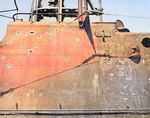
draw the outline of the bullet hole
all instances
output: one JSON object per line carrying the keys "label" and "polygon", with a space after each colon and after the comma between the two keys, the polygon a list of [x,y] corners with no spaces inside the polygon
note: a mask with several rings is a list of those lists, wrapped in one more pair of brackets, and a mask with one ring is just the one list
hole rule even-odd
{"label": "bullet hole", "polygon": [[76,37],[76,41],[79,41],[81,39],[77,38]]}
{"label": "bullet hole", "polygon": [[29,33],[34,34],[34,32],[32,31]]}
{"label": "bullet hole", "polygon": [[34,35],[34,31],[30,31],[30,35]]}
{"label": "bullet hole", "polygon": [[51,35],[54,35],[54,32],[51,32]]}
{"label": "bullet hole", "polygon": [[127,106],[127,109],[129,109],[129,106]]}
{"label": "bullet hole", "polygon": [[20,35],[20,33],[22,32],[18,31],[17,30],[16,35]]}
{"label": "bullet hole", "polygon": [[29,54],[33,53],[33,49],[29,49],[28,51],[28,55]]}
{"label": "bullet hole", "polygon": [[45,33],[50,34],[50,32],[48,31]]}
{"label": "bullet hole", "polygon": [[149,48],[150,46],[150,38],[144,38],[141,43],[142,43],[143,46],[147,48]]}
{"label": "bullet hole", "polygon": [[72,29],[72,33],[73,32],[76,30]]}
{"label": "bullet hole", "polygon": [[27,36],[28,36],[28,32],[24,35]]}
{"label": "bullet hole", "polygon": [[39,35],[38,38],[42,38],[42,35]]}
{"label": "bullet hole", "polygon": [[70,29],[66,29],[68,30],[69,33],[70,31]]}
{"label": "bullet hole", "polygon": [[34,46],[34,48],[38,48],[39,46],[39,44],[37,42]]}

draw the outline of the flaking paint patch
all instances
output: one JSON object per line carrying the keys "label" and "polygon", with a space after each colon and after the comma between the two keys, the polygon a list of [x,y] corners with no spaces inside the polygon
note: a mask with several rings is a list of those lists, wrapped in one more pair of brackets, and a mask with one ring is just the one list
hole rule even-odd
{"label": "flaking paint patch", "polygon": [[114,75],[114,73],[110,73],[110,76],[113,77]]}
{"label": "flaking paint patch", "polygon": [[99,85],[98,81],[99,75],[98,74],[94,74],[93,85],[94,88],[96,89]]}
{"label": "flaking paint patch", "polygon": [[5,66],[9,69],[12,68],[13,65],[12,64],[8,64]]}
{"label": "flaking paint patch", "polygon": [[110,58],[109,61],[108,59],[106,63],[109,65],[111,65],[113,63],[113,59]]}
{"label": "flaking paint patch", "polygon": [[70,57],[65,57],[64,59],[67,63],[70,59]]}
{"label": "flaking paint patch", "polygon": [[99,52],[100,51],[97,50],[93,51],[93,53],[94,55],[96,51],[96,54],[99,54]]}
{"label": "flaking paint patch", "polygon": [[2,56],[2,60],[6,60],[7,57],[6,56]]}
{"label": "flaking paint patch", "polygon": [[8,40],[7,43],[8,45],[12,45],[13,43],[13,41],[12,40]]}
{"label": "flaking paint patch", "polygon": [[131,80],[132,78],[132,69],[130,64],[129,61],[123,58],[119,58],[115,60],[113,64],[114,69],[118,75],[122,78],[127,80]]}
{"label": "flaking paint patch", "polygon": [[94,78],[92,82],[93,84],[93,94],[96,95],[97,95],[97,91],[99,86],[99,75],[95,73],[94,76]]}
{"label": "flaking paint patch", "polygon": [[143,58],[143,63],[144,65],[145,61]]}
{"label": "flaking paint patch", "polygon": [[103,60],[100,60],[100,64],[104,63],[103,62]]}
{"label": "flaking paint patch", "polygon": [[76,37],[76,41],[79,41],[81,39],[77,38]]}
{"label": "flaking paint patch", "polygon": [[39,92],[39,96],[42,96],[41,92],[40,94]]}
{"label": "flaking paint patch", "polygon": [[28,92],[27,94],[28,98],[30,95]]}

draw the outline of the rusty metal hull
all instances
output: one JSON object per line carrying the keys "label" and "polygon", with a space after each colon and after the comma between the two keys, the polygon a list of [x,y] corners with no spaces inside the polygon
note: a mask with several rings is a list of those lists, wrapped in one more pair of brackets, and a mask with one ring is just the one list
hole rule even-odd
{"label": "rusty metal hull", "polygon": [[[0,63],[0,87],[1,91],[0,104],[0,109],[3,110],[58,110],[62,109],[65,110],[110,110],[108,109],[123,110],[150,109],[150,89],[149,85],[150,81],[150,57],[149,48],[144,47],[141,43],[144,38],[150,38],[150,33],[141,33],[119,32],[117,29],[116,23],[95,23],[91,25],[94,43],[97,54],[94,54],[93,48],[89,40],[85,31],[78,28],[78,24],[75,23],[71,24],[59,23],[61,24],[51,24],[23,22],[11,22],[8,26],[7,34],[0,44],[0,54],[1,58]],[[141,60],[138,65],[128,58],[131,54],[132,50],[132,46],[138,46],[140,50]],[[124,117],[118,115],[119,118]],[[115,115],[111,116],[115,118]]]}

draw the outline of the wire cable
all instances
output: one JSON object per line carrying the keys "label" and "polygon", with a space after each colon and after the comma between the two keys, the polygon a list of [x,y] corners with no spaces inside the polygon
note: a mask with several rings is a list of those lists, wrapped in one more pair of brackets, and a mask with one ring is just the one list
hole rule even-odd
{"label": "wire cable", "polygon": [[4,12],[8,12],[15,11],[18,9],[11,9],[13,10],[8,10],[0,11],[0,13]]}
{"label": "wire cable", "polygon": [[9,18],[10,19],[14,19],[12,17],[0,14],[1,17]]}
{"label": "wire cable", "polygon": [[144,17],[136,16],[124,15],[112,14],[104,13],[104,15],[119,16],[124,17],[138,18],[145,19],[150,19],[150,17]]}

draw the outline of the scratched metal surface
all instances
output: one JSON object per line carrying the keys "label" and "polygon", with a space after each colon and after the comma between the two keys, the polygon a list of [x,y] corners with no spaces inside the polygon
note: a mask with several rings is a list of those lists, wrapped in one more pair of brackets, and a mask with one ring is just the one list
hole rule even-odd
{"label": "scratched metal surface", "polygon": [[[13,110],[17,109],[22,110],[46,110],[51,109],[55,110],[61,109],[78,109],[80,110],[85,109],[90,110],[95,109],[100,109],[104,110],[111,109],[128,109],[150,109],[150,86],[149,88],[150,80],[150,57],[149,48],[145,48],[141,43],[144,37],[150,38],[148,33],[138,34],[140,33],[119,32],[117,29],[116,23],[99,23],[91,25],[93,35],[94,45],[98,55],[93,56],[94,52],[91,44],[84,30],[79,30],[78,24],[49,24],[37,23],[13,22],[9,24],[7,34],[0,44],[0,54],[1,58],[0,63],[1,67],[0,72],[0,89],[1,89],[0,106],[0,110]],[[131,54],[132,50],[131,47],[136,45],[140,48],[141,60],[138,65],[128,58]],[[142,115],[116,115],[108,116],[94,116],[92,117],[113,118],[123,118],[121,117],[130,118],[142,118]],[[91,117],[89,116],[80,116],[83,117]],[[46,118],[50,116],[42,116]],[[143,117],[149,117],[148,115]]]}
{"label": "scratched metal surface", "polygon": [[36,118],[34,117],[47,118],[65,118],[97,118],[129,118],[148,118],[149,116],[148,114],[150,113],[149,110],[6,110],[2,111],[0,111],[0,118],[2,117],[6,118],[7,117],[11,118],[15,117],[19,117],[23,118],[26,117],[31,118],[29,117]]}
{"label": "scratched metal surface", "polygon": [[25,116],[17,115],[10,116],[6,115],[2,116],[0,116],[0,118],[144,118],[142,117],[147,118],[149,118],[149,116],[141,115],[143,116],[135,115],[120,115],[106,116],[97,116],[99,115],[92,116],[94,115],[90,116],[91,115],[87,116],[83,116],[85,115],[79,116],[81,115],[77,116],[67,116],[69,115],[65,116],[43,116],[39,115],[41,116],[36,115],[38,116],[29,115]]}

